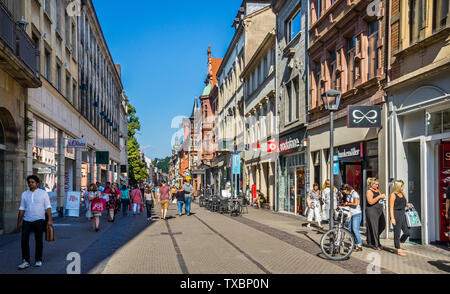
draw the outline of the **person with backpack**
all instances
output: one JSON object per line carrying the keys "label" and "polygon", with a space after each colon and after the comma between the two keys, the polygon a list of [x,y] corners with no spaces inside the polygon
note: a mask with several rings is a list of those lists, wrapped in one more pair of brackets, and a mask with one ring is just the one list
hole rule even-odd
{"label": "person with backpack", "polygon": [[191,183],[191,179],[190,177],[186,177],[187,182],[184,185],[183,183],[182,189],[185,193],[184,192],[185,204],[185,214],[189,216],[191,212],[190,212],[192,197],[192,193],[194,190],[194,188]]}

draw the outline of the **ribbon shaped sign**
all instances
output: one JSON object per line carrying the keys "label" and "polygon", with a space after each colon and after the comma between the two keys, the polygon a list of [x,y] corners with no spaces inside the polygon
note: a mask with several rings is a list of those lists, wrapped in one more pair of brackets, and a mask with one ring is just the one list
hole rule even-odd
{"label": "ribbon shaped sign", "polygon": [[363,112],[359,110],[354,110],[352,116],[353,116],[353,120],[355,123],[359,123],[363,120],[366,119],[372,124],[376,122],[376,118],[378,117],[378,113],[374,110],[372,110],[364,114]]}
{"label": "ribbon shaped sign", "polygon": [[381,106],[348,106],[347,109],[348,113],[347,122],[347,127],[351,128],[368,127],[381,127]]}

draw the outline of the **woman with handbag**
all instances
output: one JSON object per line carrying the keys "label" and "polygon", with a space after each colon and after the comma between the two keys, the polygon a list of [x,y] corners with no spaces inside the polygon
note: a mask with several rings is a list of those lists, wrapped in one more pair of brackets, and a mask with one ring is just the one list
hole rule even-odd
{"label": "woman with handbag", "polygon": [[[329,219],[330,209],[331,205],[331,196],[330,181],[328,178],[324,183],[323,187],[322,188],[322,198],[323,202],[322,209],[322,220],[324,221],[328,221]],[[335,186],[333,190],[334,205],[334,209],[336,209],[338,205],[337,198],[337,189]]]}
{"label": "woman with handbag", "polygon": [[382,194],[379,189],[379,181],[375,178],[367,178],[367,185],[369,188],[366,194],[367,204],[366,208],[367,226],[367,244],[374,249],[378,250],[382,250],[380,241],[380,237],[381,233],[385,230],[386,226],[383,203],[384,205],[385,194]]}
{"label": "woman with handbag", "polygon": [[308,211],[308,216],[307,220],[308,222],[307,227],[310,228],[313,217],[315,217],[315,219],[318,223],[318,227],[321,229],[323,228],[321,224],[321,211],[320,200],[322,196],[321,193],[319,189],[319,184],[314,182],[313,186],[313,190],[309,192],[307,199]]}
{"label": "woman with handbag", "polygon": [[89,204],[89,209],[91,212],[91,216],[92,230],[98,232],[99,230],[99,225],[100,221],[101,211],[92,211],[92,205],[95,204],[96,200],[100,200],[101,198],[101,192],[97,190],[97,186],[94,184],[90,184],[88,190],[88,197],[90,205]]}
{"label": "woman with handbag", "polygon": [[[404,243],[407,239],[409,237],[410,233],[407,223],[405,212],[405,208],[407,207],[411,209],[411,206],[407,204],[406,196],[403,191],[404,187],[404,183],[401,179],[397,181],[395,181],[392,193],[390,195],[390,204],[389,202],[390,210],[390,215],[392,224],[394,228],[394,245],[397,250],[397,254],[401,256],[407,256],[400,247],[400,243]],[[403,235],[400,234],[403,230]]]}

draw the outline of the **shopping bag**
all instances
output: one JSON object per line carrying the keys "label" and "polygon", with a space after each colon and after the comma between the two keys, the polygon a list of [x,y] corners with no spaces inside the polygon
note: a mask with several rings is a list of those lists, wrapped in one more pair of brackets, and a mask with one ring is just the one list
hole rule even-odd
{"label": "shopping bag", "polygon": [[53,226],[49,225],[47,225],[45,233],[45,239],[47,242],[51,242],[54,241],[54,230]]}
{"label": "shopping bag", "polygon": [[133,210],[131,201],[130,200],[129,209],[131,212]]}
{"label": "shopping bag", "polygon": [[140,213],[144,212],[143,211],[143,204],[141,204],[140,207]]}
{"label": "shopping bag", "polygon": [[94,212],[101,212],[105,211],[106,207],[106,200],[101,198],[95,198],[92,202],[91,207],[91,211]]}
{"label": "shopping bag", "polygon": [[408,204],[411,206],[411,209],[410,209],[406,207],[405,209],[405,213],[408,227],[410,228],[413,227],[421,227],[421,223],[418,212],[417,212],[412,204]]}

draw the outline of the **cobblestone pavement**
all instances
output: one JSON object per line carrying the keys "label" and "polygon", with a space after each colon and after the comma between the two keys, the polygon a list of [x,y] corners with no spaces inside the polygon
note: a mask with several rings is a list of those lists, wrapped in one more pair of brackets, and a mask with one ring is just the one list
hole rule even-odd
{"label": "cobblestone pavement", "polygon": [[[407,257],[401,257],[394,254],[392,240],[384,241],[385,250],[380,252],[366,248],[361,252],[354,252],[349,260],[336,262],[325,259],[321,252],[318,244],[323,232],[315,228],[308,229],[303,226],[305,219],[281,214],[262,209],[249,208],[249,213],[239,217],[232,217],[210,212],[193,203],[193,214],[189,216],[178,216],[175,204],[170,204],[168,221],[159,220],[159,205],[155,209],[156,215],[152,221],[148,222],[145,215],[123,217],[119,214],[115,223],[108,223],[105,216],[102,217],[101,231],[97,233],[91,231],[90,224],[85,217],[56,219],[56,242],[44,244],[44,266],[40,268],[31,268],[17,272],[16,267],[20,260],[20,234],[0,236],[0,273],[66,273],[66,268],[69,263],[66,259],[68,252],[78,252],[81,257],[81,273],[128,274],[258,274],[271,273],[275,274],[332,273],[346,274],[357,273],[366,273],[374,268],[368,264],[373,260],[380,260],[381,274],[400,273],[450,273],[450,251],[433,246],[426,246],[409,244],[405,246]],[[32,258],[35,246],[31,246]]]}

